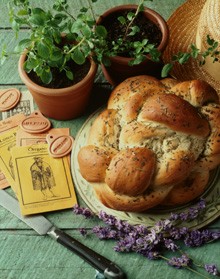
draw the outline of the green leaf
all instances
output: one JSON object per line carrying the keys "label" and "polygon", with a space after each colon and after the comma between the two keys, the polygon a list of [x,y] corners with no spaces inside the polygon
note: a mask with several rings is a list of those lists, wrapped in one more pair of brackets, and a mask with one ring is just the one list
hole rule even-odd
{"label": "green leaf", "polygon": [[25,71],[29,72],[37,67],[41,62],[34,58],[27,57],[29,58],[25,61],[24,66]]}
{"label": "green leaf", "polygon": [[140,32],[140,28],[138,26],[135,26],[131,27],[131,29],[132,31],[128,34],[131,36],[133,36],[139,32]]}
{"label": "green leaf", "polygon": [[44,10],[40,8],[33,8],[32,11],[33,14],[36,15],[41,15],[41,16],[46,14]]}
{"label": "green leaf", "polygon": [[23,9],[21,10],[19,10],[17,14],[19,16],[23,16],[28,15],[28,11]]}
{"label": "green leaf", "polygon": [[167,77],[169,73],[172,69],[173,68],[173,64],[169,63],[165,65],[164,65],[162,69],[161,76],[163,78]]}
{"label": "green leaf", "polygon": [[88,10],[88,8],[84,7],[80,9],[81,14],[82,13],[86,13]]}
{"label": "green leaf", "polygon": [[107,31],[105,27],[101,25],[98,25],[95,30],[96,34],[100,37],[105,38],[107,37]]}
{"label": "green leaf", "polygon": [[79,33],[80,29],[81,30],[83,26],[83,21],[79,20],[75,21],[72,25],[71,30],[72,33]]}
{"label": "green leaf", "polygon": [[19,44],[20,47],[24,47],[24,48],[30,45],[32,41],[29,39],[24,39],[20,41]]}
{"label": "green leaf", "polygon": [[47,59],[50,55],[50,50],[48,46],[42,42],[39,42],[37,45],[37,50],[39,55],[44,58]]}
{"label": "green leaf", "polygon": [[132,12],[129,12],[127,15],[128,20],[131,21],[135,16],[136,15]]}
{"label": "green leaf", "polygon": [[180,64],[184,64],[185,63],[189,60],[190,56],[190,54],[188,53],[184,53],[182,57],[178,60]]}
{"label": "green leaf", "polygon": [[207,42],[211,47],[213,45],[214,41],[212,38],[209,37],[211,36],[207,35]]}
{"label": "green leaf", "polygon": [[84,25],[81,29],[82,34],[87,38],[89,38],[91,35],[91,31],[89,27],[85,25],[85,27]]}
{"label": "green leaf", "polygon": [[[144,3],[140,4],[139,8],[139,12],[143,12],[144,10],[144,4],[142,4]],[[154,1],[152,0],[147,0],[150,1]]]}
{"label": "green leaf", "polygon": [[30,20],[29,18],[30,23],[35,24],[33,25],[44,26],[45,20],[43,19],[45,18],[40,15],[37,14],[35,15],[30,16]]}
{"label": "green leaf", "polygon": [[52,80],[52,74],[49,68],[47,69],[43,69],[41,74],[40,77],[43,83],[45,84],[49,84]]}
{"label": "green leaf", "polygon": [[62,59],[63,54],[62,53],[61,51],[57,49],[57,50],[52,51],[51,56],[50,54],[50,59],[53,61],[60,61],[58,60]]}
{"label": "green leaf", "polygon": [[107,67],[111,65],[111,62],[109,58],[107,57],[102,57],[102,62],[106,67],[107,65]]}
{"label": "green leaf", "polygon": [[85,62],[85,58],[83,54],[79,49],[80,48],[76,48],[72,54],[71,55],[72,60],[76,63],[80,65],[84,64]]}
{"label": "green leaf", "polygon": [[73,80],[74,77],[72,72],[70,71],[66,71],[66,75],[68,79]]}
{"label": "green leaf", "polygon": [[129,62],[129,64],[130,66],[137,65],[143,62],[146,58],[146,56],[141,54],[140,54],[138,55],[134,58],[134,59]]}
{"label": "green leaf", "polygon": [[119,22],[123,25],[126,24],[126,20],[125,17],[121,16],[120,16],[117,18]]}

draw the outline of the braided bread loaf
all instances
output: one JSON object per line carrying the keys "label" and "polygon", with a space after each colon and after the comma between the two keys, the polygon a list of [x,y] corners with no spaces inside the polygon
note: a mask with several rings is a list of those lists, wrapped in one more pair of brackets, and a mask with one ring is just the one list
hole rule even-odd
{"label": "braided bread loaf", "polygon": [[92,185],[99,200],[106,206],[117,210],[139,212],[146,210],[160,204],[167,205],[178,205],[186,203],[194,199],[204,192],[208,182],[210,171],[220,164],[220,108],[218,95],[215,90],[203,81],[195,80],[182,82],[169,78],[161,80],[148,76],[138,76],[129,78],[117,86],[111,93],[107,107],[95,120],[91,128],[87,145],[81,148],[78,154],[78,159],[81,175]]}

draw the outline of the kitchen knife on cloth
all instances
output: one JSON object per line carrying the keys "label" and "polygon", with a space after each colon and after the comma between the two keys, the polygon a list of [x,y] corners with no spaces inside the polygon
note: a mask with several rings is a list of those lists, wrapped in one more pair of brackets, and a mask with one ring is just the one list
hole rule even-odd
{"label": "kitchen knife on cloth", "polygon": [[21,215],[18,201],[4,190],[0,190],[0,205],[12,213],[29,226],[33,229],[40,235],[48,235],[55,240],[79,256],[88,263],[101,273],[108,279],[122,279],[126,278],[125,274],[122,271],[117,265],[84,245],[73,238],[64,232],[55,227],[51,222],[42,215],[24,216]]}

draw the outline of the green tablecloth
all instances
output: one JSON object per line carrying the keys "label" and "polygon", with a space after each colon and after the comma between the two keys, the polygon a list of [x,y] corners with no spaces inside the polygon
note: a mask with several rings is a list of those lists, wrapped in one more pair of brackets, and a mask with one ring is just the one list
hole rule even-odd
{"label": "green tablecloth", "polygon": [[[49,237],[39,236],[33,231],[11,214],[4,209],[0,207],[0,279],[73,279],[80,278],[87,279],[95,277],[95,270],[81,259],[53,241]],[[83,227],[90,231],[91,227],[98,224],[100,221],[90,221],[74,215],[70,209],[58,212],[54,212],[45,215],[56,225],[91,248],[117,263],[125,272],[128,279],[138,279],[149,278],[151,279],[200,278],[199,276],[185,269],[177,270],[168,266],[163,260],[151,261],[134,253],[117,253],[113,251],[114,241],[98,241],[96,237],[92,235],[84,238],[80,235],[78,229]],[[105,103],[111,88],[104,79],[100,71],[97,76],[95,85],[88,110],[82,117],[69,121],[57,121],[51,120],[54,127],[70,127],[72,136],[75,136],[89,115],[96,109]],[[0,88],[15,87],[25,91],[25,88],[20,79],[17,70],[18,56],[12,56],[0,69]],[[217,263],[220,269],[220,242],[216,242],[199,248],[185,250],[199,262],[212,263]],[[13,32],[10,27],[6,5],[7,1],[0,0],[0,8],[1,12],[0,25],[0,46],[6,44],[9,49],[13,49],[16,44]],[[186,1],[183,0],[155,0],[149,3],[149,7],[154,9],[160,13],[166,19],[180,5]],[[126,3],[137,3],[140,1],[129,1],[103,0],[97,2],[97,12],[100,13],[113,6]],[[43,8],[47,7],[53,0],[36,0],[32,3],[37,4]],[[85,1],[74,0],[71,4],[75,11],[80,8]],[[217,221],[212,224],[212,228],[220,229],[220,222]],[[82,199],[78,196],[79,205],[83,204]],[[26,30],[23,30],[21,37],[25,36]]]}

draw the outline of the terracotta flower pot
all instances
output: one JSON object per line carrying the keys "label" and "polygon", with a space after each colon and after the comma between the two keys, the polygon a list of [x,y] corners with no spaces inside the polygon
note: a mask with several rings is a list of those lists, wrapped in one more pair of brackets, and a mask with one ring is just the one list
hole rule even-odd
{"label": "terracotta flower pot", "polygon": [[[145,61],[138,65],[131,66],[127,65],[132,58],[129,58],[120,56],[110,57],[111,65],[112,66],[106,67],[102,64],[102,70],[105,77],[109,83],[115,86],[116,85],[124,80],[129,77],[138,75],[145,74],[151,75],[159,78],[161,73],[162,65],[162,61],[157,63],[150,60],[149,56],[145,56],[148,58]],[[145,17],[157,25],[161,31],[162,35],[161,41],[157,48],[160,52],[164,51],[168,43],[169,35],[169,31],[168,26],[165,20],[156,12],[148,8],[145,8],[144,13]],[[133,9],[137,9],[137,5],[120,5],[122,6],[117,6],[108,10],[102,15],[98,21],[98,24],[103,24],[107,17],[111,17],[112,14],[129,10]]]}
{"label": "terracotta flower pot", "polygon": [[89,71],[83,80],[72,86],[64,88],[58,89],[53,89],[44,87],[37,84],[32,81],[24,70],[23,67],[26,58],[26,54],[22,54],[19,59],[18,68],[19,74],[22,80],[32,95],[34,100],[37,104],[38,108],[44,116],[58,120],[69,120],[77,117],[81,115],[85,110],[87,105],[94,82],[94,80],[97,70],[97,66],[91,59],[91,65]]}

